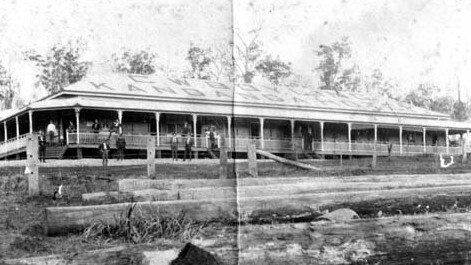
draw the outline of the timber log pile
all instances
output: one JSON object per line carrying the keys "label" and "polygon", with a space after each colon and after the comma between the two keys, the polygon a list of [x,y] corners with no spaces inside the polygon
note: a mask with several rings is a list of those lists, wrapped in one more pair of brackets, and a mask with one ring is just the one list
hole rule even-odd
{"label": "timber log pile", "polygon": [[319,207],[346,202],[356,202],[372,200],[383,198],[401,198],[415,196],[430,196],[442,193],[465,193],[471,189],[471,181],[468,174],[455,175],[445,183],[438,181],[434,182],[430,180],[444,178],[439,175],[420,176],[411,181],[409,176],[389,176],[380,181],[371,182],[372,176],[359,177],[351,181],[332,178],[249,178],[236,180],[232,179],[198,180],[123,180],[119,182],[119,190],[115,192],[106,192],[87,194],[83,194],[83,206],[46,208],[46,216],[45,228],[48,235],[55,235],[81,229],[97,220],[112,222],[132,204],[136,203],[143,213],[157,213],[162,216],[173,216],[182,212],[189,218],[195,221],[205,222],[222,220],[232,220],[237,221],[239,216],[241,221],[249,223],[260,218],[259,214],[270,212],[278,217],[287,212],[291,215],[317,215]]}

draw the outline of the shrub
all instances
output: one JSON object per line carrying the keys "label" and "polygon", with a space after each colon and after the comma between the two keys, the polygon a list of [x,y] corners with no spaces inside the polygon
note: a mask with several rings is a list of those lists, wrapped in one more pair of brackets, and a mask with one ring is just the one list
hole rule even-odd
{"label": "shrub", "polygon": [[143,215],[141,212],[136,213],[136,204],[132,204],[129,208],[124,211],[120,216],[116,217],[114,223],[109,223],[101,221],[97,221],[86,228],[82,235],[86,239],[93,239],[95,238],[121,240],[134,243],[149,243],[154,241],[159,238],[186,240],[190,239],[199,234],[205,224],[197,223],[186,217],[184,213],[180,213],[175,216],[160,216],[156,213]]}

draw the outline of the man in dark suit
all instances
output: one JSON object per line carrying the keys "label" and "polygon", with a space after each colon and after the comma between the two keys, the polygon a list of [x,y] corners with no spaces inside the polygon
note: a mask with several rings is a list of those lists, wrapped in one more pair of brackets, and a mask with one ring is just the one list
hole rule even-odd
{"label": "man in dark suit", "polygon": [[191,161],[192,154],[191,154],[193,142],[191,135],[190,133],[185,139],[185,148],[183,162],[188,156],[189,161]]}
{"label": "man in dark suit", "polygon": [[106,139],[105,141],[98,146],[99,151],[102,157],[103,170],[104,169],[106,169],[108,165],[108,158],[110,147],[109,139]]}
{"label": "man in dark suit", "polygon": [[126,146],[126,142],[124,137],[120,134],[117,139],[116,143],[117,151],[117,161],[122,160],[124,160],[124,151]]}
{"label": "man in dark suit", "polygon": [[173,132],[170,142],[171,147],[172,161],[174,160],[178,160],[178,140],[177,136],[175,132]]}
{"label": "man in dark suit", "polygon": [[42,162],[46,162],[46,149],[47,143],[45,137],[45,136],[42,130],[40,130],[39,133],[38,137],[39,151],[39,161]]}

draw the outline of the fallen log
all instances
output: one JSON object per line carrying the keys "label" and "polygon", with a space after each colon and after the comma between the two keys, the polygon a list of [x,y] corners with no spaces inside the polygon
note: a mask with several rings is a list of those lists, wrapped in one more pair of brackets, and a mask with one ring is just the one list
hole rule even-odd
{"label": "fallen log", "polygon": [[[58,207],[50,207],[45,209],[45,231],[47,235],[56,235],[80,230],[96,221],[101,221],[109,223],[114,223],[119,216],[121,216],[131,207],[132,203],[122,203],[118,204],[112,204],[88,206]],[[186,200],[176,201],[146,202],[142,202],[136,203],[140,212],[144,215],[158,215],[162,217],[173,217],[183,213],[192,220],[202,222],[217,220],[221,218],[236,219],[236,201],[232,199],[214,201],[210,200],[200,201],[190,201]]]}
{"label": "fallen log", "polygon": [[275,161],[281,163],[293,166],[304,169],[311,170],[319,171],[321,169],[320,168],[312,166],[312,165],[302,163],[295,161],[289,160],[275,155],[269,152],[258,149],[257,148],[256,153],[262,156],[266,157]]}
{"label": "fallen log", "polygon": [[465,229],[471,220],[471,213],[464,214],[437,214],[357,220],[342,223],[318,222],[291,224],[248,226],[241,226],[239,230],[239,263],[244,264],[360,264],[465,264],[471,252],[471,230]]}
{"label": "fallen log", "polygon": [[[340,183],[326,182],[318,182],[313,180],[296,183],[276,184],[271,185],[247,186],[241,185],[237,187],[231,187],[205,188],[207,187],[172,190],[165,190],[151,189],[123,192],[101,192],[85,194],[82,195],[82,201],[84,205],[108,204],[130,202],[157,201],[182,200],[194,200],[217,199],[241,197],[254,197],[282,195],[286,196],[307,193],[321,193],[339,191],[362,191],[386,189],[409,188],[439,187],[444,185],[435,185],[429,181],[385,183],[359,182],[344,182]],[[452,181],[445,187],[459,186],[463,189],[467,189],[471,190],[471,180],[463,181],[464,180]]]}
{"label": "fallen log", "polygon": [[163,251],[154,246],[134,246],[132,247],[118,247],[107,249],[91,251],[80,253],[76,253],[70,256],[64,255],[52,255],[48,256],[6,260],[1,263],[0,264],[11,265],[79,265],[92,264],[111,265],[144,264],[168,264],[178,256],[178,249],[172,249]]}
{"label": "fallen log", "polygon": [[193,188],[204,187],[233,187],[237,184],[235,179],[173,179],[156,180],[146,179],[125,179],[118,182],[118,190],[121,192],[126,192],[130,191],[150,189],[167,190],[172,190]]}
{"label": "fallen log", "polygon": [[[306,212],[313,211],[320,206],[345,202],[354,202],[372,200],[383,198],[400,198],[410,196],[428,196],[440,193],[446,193],[469,192],[470,187],[451,186],[453,187],[443,187],[382,190],[360,191],[325,193],[309,193],[293,195],[254,197],[245,197],[221,199],[193,201],[189,200],[153,202],[144,202],[136,203],[144,214],[158,214],[162,216],[174,216],[182,212],[189,218],[195,221],[236,220],[238,210],[242,220],[247,222],[258,219],[259,210],[273,210],[282,209],[294,212]],[[50,235],[66,233],[72,230],[79,230],[97,220],[112,222],[129,207],[129,203],[92,206],[54,207],[45,209],[46,227],[46,233]]]}
{"label": "fallen log", "polygon": [[161,180],[139,179],[127,179],[118,181],[118,191],[123,192],[148,189],[173,190],[178,189],[205,187],[217,187],[252,186],[257,186],[279,184],[299,183],[304,182],[314,182],[319,184],[336,186],[343,183],[389,183],[393,186],[411,183],[419,183],[438,185],[447,185],[452,183],[457,184],[471,184],[471,174],[427,174],[425,175],[372,175],[349,177],[307,177],[263,178],[243,178],[222,180],[218,179],[171,179]]}
{"label": "fallen log", "polygon": [[84,205],[111,204],[117,203],[132,202],[159,201],[191,200],[204,200],[216,198],[236,198],[236,192],[235,187],[221,187],[219,188],[197,188],[189,189],[167,190],[150,189],[125,192],[101,192],[85,194],[82,194],[82,201]]}

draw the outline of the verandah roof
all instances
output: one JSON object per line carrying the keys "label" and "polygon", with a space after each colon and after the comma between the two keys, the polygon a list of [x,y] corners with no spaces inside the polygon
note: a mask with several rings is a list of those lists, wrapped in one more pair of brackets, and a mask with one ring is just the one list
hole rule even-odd
{"label": "verandah roof", "polygon": [[[348,122],[364,124],[375,124],[393,126],[401,125],[414,127],[445,128],[465,130],[471,127],[465,123],[449,120],[423,119],[411,117],[395,116],[384,116],[349,112],[341,113],[331,113],[327,111],[312,111],[296,110],[282,111],[281,106],[275,117],[269,108],[250,106],[228,105],[213,105],[209,106],[204,102],[181,102],[178,104],[172,101],[158,101],[151,99],[146,100],[140,99],[126,99],[84,96],[77,96],[69,98],[58,98],[35,102],[28,106],[28,109],[39,110],[69,109],[75,107],[109,110],[118,110],[143,112],[192,113],[204,115],[212,115],[219,116],[230,115],[255,118],[262,117],[270,119],[275,119],[318,120],[322,120],[328,122]],[[362,125],[356,125],[355,128]]]}

